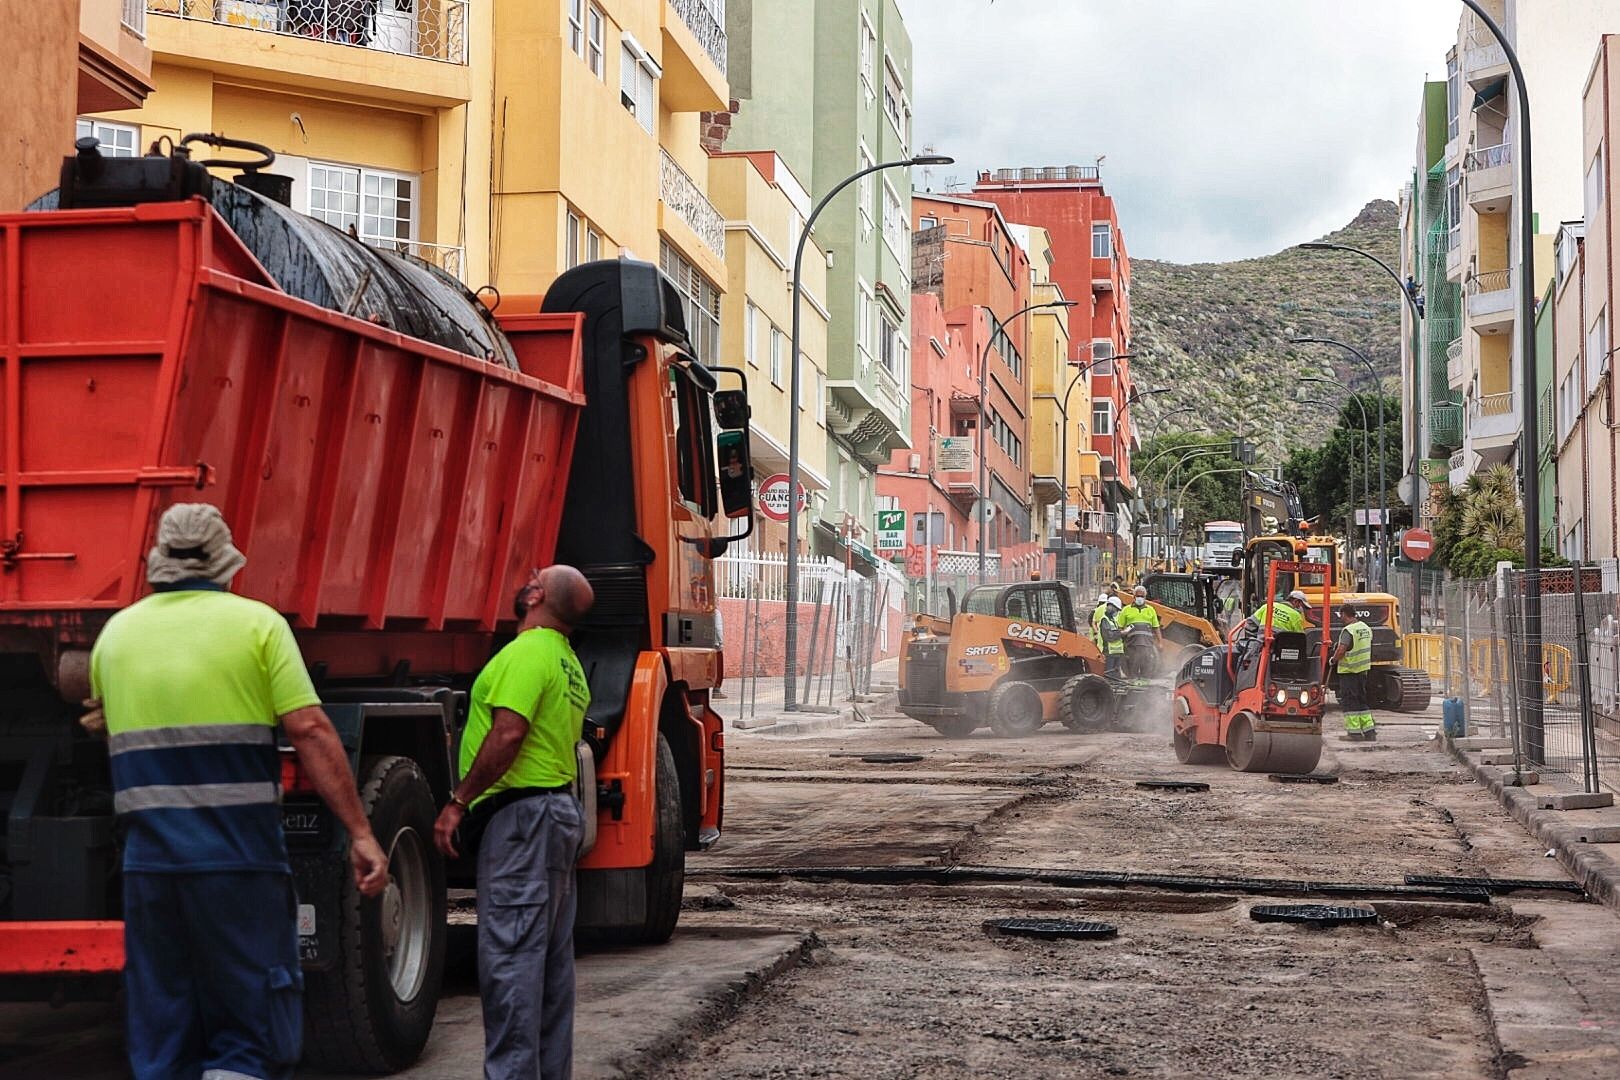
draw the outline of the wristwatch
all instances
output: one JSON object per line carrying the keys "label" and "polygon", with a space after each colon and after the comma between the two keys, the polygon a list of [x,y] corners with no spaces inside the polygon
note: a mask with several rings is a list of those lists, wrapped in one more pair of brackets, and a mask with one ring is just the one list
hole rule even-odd
{"label": "wristwatch", "polygon": [[456,794],[452,793],[450,803],[459,807],[465,812],[470,812],[470,805]]}

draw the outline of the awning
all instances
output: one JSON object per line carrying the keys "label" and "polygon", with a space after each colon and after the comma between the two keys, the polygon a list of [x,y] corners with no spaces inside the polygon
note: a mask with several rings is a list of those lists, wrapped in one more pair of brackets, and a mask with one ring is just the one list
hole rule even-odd
{"label": "awning", "polygon": [[1503,76],[1493,81],[1477,92],[1473,105],[1476,110],[1503,94],[1506,87],[1507,77]]}

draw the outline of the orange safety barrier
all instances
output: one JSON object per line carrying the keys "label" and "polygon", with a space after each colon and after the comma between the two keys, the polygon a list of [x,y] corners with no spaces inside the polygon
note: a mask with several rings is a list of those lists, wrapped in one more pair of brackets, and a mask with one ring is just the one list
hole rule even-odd
{"label": "orange safety barrier", "polygon": [[75,974],[111,973],[122,970],[124,959],[124,924],[120,921],[46,921],[6,923],[0,927],[0,975]]}
{"label": "orange safety barrier", "polygon": [[1543,644],[1543,677],[1544,693],[1548,702],[1559,704],[1561,695],[1569,689],[1572,684],[1573,659],[1569,649],[1561,645],[1547,643]]}

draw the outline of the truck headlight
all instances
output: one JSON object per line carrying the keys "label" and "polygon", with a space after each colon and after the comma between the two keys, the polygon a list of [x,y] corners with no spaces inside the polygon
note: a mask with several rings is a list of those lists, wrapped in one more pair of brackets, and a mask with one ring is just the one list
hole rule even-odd
{"label": "truck headlight", "polygon": [[1287,691],[1279,689],[1276,693],[1276,701],[1278,705],[1286,704],[1287,700]]}
{"label": "truck headlight", "polygon": [[1299,695],[1299,702],[1302,706],[1309,705],[1311,698],[1311,692],[1308,690],[1302,690]]}

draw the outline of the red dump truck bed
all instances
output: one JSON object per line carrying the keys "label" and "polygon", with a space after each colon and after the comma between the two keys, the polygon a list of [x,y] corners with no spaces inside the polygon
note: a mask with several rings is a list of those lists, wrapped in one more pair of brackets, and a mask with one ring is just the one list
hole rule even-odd
{"label": "red dump truck bed", "polygon": [[[248,561],[234,588],[284,611],[322,662],[365,674],[383,664],[444,662],[450,650],[475,667],[487,654],[472,646],[492,631],[527,568],[548,562],[554,548],[582,394],[579,314],[531,315],[502,320],[520,369],[463,355],[288,296],[208,205],[196,200],[125,208],[0,216],[0,635],[34,634],[46,653],[88,645],[102,618],[145,592],[144,561],[159,513],[173,501],[207,501],[222,508]],[[322,652],[326,631],[337,632],[345,647]]]}

